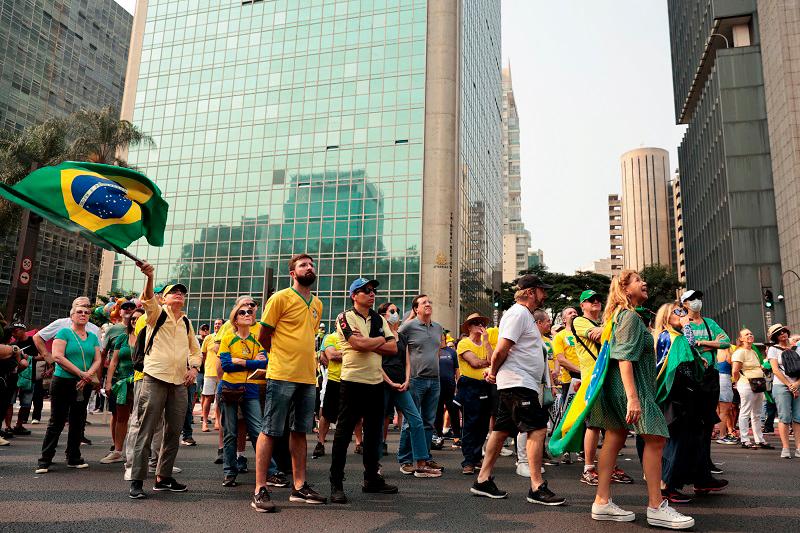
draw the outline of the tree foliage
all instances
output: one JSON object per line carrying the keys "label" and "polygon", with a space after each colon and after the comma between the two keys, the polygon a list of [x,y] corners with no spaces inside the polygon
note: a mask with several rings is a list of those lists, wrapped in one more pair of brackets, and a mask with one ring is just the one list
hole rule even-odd
{"label": "tree foliage", "polygon": [[677,292],[682,286],[679,281],[676,272],[664,266],[655,264],[646,267],[640,271],[640,275],[647,284],[648,288],[648,299],[643,306],[655,313],[661,305],[671,302],[676,300]]}

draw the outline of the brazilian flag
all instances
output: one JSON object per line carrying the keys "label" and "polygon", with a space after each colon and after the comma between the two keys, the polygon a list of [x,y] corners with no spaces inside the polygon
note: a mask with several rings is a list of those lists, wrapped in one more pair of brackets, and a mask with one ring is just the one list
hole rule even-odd
{"label": "brazilian flag", "polygon": [[590,379],[582,381],[566,412],[553,432],[548,446],[551,456],[555,457],[567,452],[577,452],[583,450],[583,441],[585,429],[585,420],[598,397],[604,383],[609,363],[611,343],[615,327],[616,314],[604,325],[601,337],[601,349],[599,353]]}
{"label": "brazilian flag", "polygon": [[106,249],[120,251],[143,236],[151,245],[162,246],[169,205],[162,199],[160,189],[142,173],[126,168],[96,163],[67,161],[57,166],[43,167],[33,172],[12,187],[0,183],[0,195],[65,229],[79,233],[94,244]]}

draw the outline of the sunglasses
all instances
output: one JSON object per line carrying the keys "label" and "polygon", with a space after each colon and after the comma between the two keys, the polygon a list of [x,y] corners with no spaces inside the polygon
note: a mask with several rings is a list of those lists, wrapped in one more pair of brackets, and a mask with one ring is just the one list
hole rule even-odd
{"label": "sunglasses", "polygon": [[253,309],[240,309],[239,311],[238,309],[237,315],[240,316],[253,315],[254,313]]}
{"label": "sunglasses", "polygon": [[360,292],[366,294],[376,294],[377,296],[377,290],[371,287],[366,287],[366,288],[359,289],[359,290],[355,292]]}
{"label": "sunglasses", "polygon": [[77,310],[76,309],[75,314],[80,315],[90,315],[91,313],[90,311],[86,310]]}
{"label": "sunglasses", "polygon": [[595,303],[601,303],[601,299],[598,297],[591,297],[584,301],[586,302],[594,304]]}
{"label": "sunglasses", "polygon": [[678,307],[680,308],[676,308],[673,312],[676,316],[681,317],[685,316],[687,315],[687,311],[685,309]]}
{"label": "sunglasses", "polygon": [[252,308],[258,307],[256,306],[258,305],[254,302],[249,302],[244,304],[242,304],[248,306]]}

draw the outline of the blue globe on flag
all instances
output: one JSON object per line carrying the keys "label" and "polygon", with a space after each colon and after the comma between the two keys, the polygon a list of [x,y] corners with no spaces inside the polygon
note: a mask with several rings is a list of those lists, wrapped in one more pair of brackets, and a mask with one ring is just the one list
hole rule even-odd
{"label": "blue globe on flag", "polygon": [[70,190],[75,203],[88,212],[102,219],[122,218],[130,209],[132,202],[126,195],[127,191],[123,186],[111,180],[92,175],[80,174],[73,179]]}

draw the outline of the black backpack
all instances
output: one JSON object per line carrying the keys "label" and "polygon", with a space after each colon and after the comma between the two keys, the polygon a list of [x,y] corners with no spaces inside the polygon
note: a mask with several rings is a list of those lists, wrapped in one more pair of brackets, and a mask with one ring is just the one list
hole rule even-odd
{"label": "black backpack", "polygon": [[783,370],[785,375],[795,379],[800,378],[800,356],[795,347],[782,351],[781,357]]}
{"label": "black backpack", "polygon": [[[135,344],[134,351],[132,358],[133,366],[135,371],[143,372],[145,356],[149,353],[152,348],[154,338],[156,334],[167,319],[167,313],[162,309],[157,319],[151,335],[147,339],[147,327],[145,327],[138,333]],[[190,332],[190,324],[185,314],[182,319],[186,328],[187,336]]]}

